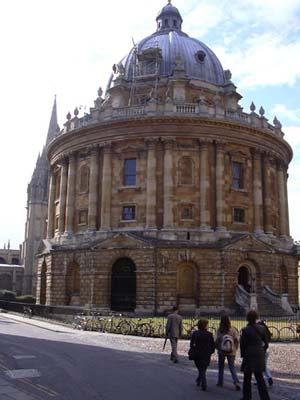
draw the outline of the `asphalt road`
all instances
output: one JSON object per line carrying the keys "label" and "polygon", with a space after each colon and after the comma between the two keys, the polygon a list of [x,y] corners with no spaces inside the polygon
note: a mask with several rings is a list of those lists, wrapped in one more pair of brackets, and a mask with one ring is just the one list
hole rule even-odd
{"label": "asphalt road", "polygon": [[[21,393],[27,393],[31,399],[44,400],[112,400],[116,399],[129,400],[186,400],[202,399],[213,400],[232,400],[241,398],[241,392],[235,391],[230,379],[224,388],[216,388],[216,371],[211,370],[208,374],[209,390],[205,392],[195,385],[196,372],[192,362],[182,358],[178,364],[171,363],[167,353],[159,354],[138,350],[122,342],[122,336],[111,341],[110,337],[92,332],[84,332],[42,323],[38,326],[33,326],[20,318],[16,320],[11,319],[7,315],[0,318],[0,376]],[[20,393],[18,397],[10,397],[11,399],[24,400]],[[257,399],[255,387],[253,400]]]}

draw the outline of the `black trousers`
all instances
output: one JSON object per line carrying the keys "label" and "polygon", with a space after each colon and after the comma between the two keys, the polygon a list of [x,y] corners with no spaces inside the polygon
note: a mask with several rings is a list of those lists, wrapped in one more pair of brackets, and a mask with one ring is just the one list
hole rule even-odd
{"label": "black trousers", "polygon": [[195,358],[194,362],[198,370],[198,376],[197,380],[201,385],[202,389],[206,389],[207,387],[206,372],[208,365],[196,359]]}
{"label": "black trousers", "polygon": [[[263,377],[263,373],[261,372],[259,373],[254,373],[255,378],[256,378],[259,395],[261,400],[270,400],[269,394]],[[252,373],[250,372],[244,372],[243,389],[243,400],[250,400],[252,396],[251,387],[251,383]]]}

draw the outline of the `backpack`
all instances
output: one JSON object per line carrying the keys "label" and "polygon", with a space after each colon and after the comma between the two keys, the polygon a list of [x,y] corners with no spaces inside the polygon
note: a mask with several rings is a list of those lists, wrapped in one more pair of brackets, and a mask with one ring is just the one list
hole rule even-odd
{"label": "backpack", "polygon": [[234,341],[232,336],[228,334],[225,334],[224,336],[223,334],[220,345],[220,350],[224,352],[225,353],[230,353],[233,351],[234,347]]}

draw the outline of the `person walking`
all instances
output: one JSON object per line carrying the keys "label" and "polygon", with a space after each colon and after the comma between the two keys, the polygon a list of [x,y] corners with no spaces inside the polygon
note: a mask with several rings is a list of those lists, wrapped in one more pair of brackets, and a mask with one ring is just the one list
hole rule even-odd
{"label": "person walking", "polygon": [[191,338],[190,345],[190,349],[189,354],[194,353],[192,358],[198,370],[198,376],[196,380],[197,387],[201,385],[202,390],[205,391],[207,390],[207,385],[206,372],[208,367],[210,363],[211,356],[215,350],[215,346],[214,339],[212,333],[207,331],[208,325],[208,320],[204,319],[200,319],[197,324],[198,330],[194,331]]}
{"label": "person walking", "polygon": [[240,341],[240,349],[242,360],[241,369],[244,375],[243,384],[243,396],[242,400],[250,400],[252,395],[251,390],[251,379],[253,372],[256,379],[259,395],[261,400],[270,400],[263,374],[265,370],[265,352],[268,347],[268,340],[265,328],[261,325],[257,324],[258,315],[255,310],[250,310],[247,314],[248,325],[242,329],[242,333]]}
{"label": "person walking", "polygon": [[231,327],[231,322],[228,316],[226,315],[221,317],[219,327],[216,333],[216,338],[215,343],[218,353],[218,379],[217,386],[223,387],[225,359],[227,359],[229,369],[231,373],[232,377],[236,390],[240,390],[240,385],[235,366],[235,360],[236,354],[238,347],[239,342],[238,337],[238,332]]}
{"label": "person walking", "polygon": [[[267,381],[269,386],[271,387],[273,384],[273,378],[271,372],[268,367],[269,350],[269,346],[266,350],[265,355],[265,369],[264,376]],[[269,343],[271,340],[272,334],[267,325],[263,319],[262,319],[257,322],[260,325],[264,326],[264,328],[265,328],[268,341]]]}
{"label": "person walking", "polygon": [[168,316],[166,326],[166,338],[169,338],[171,346],[171,351],[170,360],[174,362],[174,363],[178,363],[178,354],[177,349],[178,339],[181,337],[182,333],[182,316],[179,315],[178,312],[179,311],[177,306],[172,307],[172,311]]}

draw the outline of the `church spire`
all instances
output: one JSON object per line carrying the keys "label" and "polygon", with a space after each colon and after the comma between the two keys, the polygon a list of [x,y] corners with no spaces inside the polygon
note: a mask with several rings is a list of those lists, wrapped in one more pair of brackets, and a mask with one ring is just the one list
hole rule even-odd
{"label": "church spire", "polygon": [[49,125],[47,137],[46,142],[46,146],[50,143],[57,134],[59,131],[59,127],[57,121],[57,111],[56,98],[56,94],[55,96],[52,111]]}

